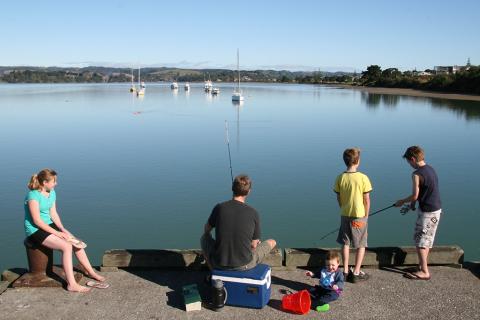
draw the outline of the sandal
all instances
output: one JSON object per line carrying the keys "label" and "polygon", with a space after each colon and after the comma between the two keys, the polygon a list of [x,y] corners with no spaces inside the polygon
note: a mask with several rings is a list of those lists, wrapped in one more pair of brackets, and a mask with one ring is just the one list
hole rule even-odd
{"label": "sandal", "polygon": [[86,286],[99,289],[105,289],[109,288],[110,285],[107,283],[103,282],[99,282],[91,280],[86,283]]}

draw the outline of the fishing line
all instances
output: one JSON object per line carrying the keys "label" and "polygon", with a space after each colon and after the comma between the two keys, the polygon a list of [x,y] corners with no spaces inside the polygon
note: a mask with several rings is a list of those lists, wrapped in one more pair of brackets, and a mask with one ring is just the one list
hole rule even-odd
{"label": "fishing line", "polygon": [[226,119],[225,121],[225,126],[226,138],[226,142],[228,150],[229,160],[230,170],[232,185],[233,183],[233,174],[231,158],[230,145],[229,141],[229,137],[228,124]]}
{"label": "fishing line", "polygon": [[[395,204],[393,204],[389,206],[374,212],[375,213],[370,214],[369,217],[373,216],[381,212],[391,208],[395,206]],[[325,239],[328,236],[338,231],[341,228],[338,228],[328,233],[321,238],[319,239],[321,240]]]}

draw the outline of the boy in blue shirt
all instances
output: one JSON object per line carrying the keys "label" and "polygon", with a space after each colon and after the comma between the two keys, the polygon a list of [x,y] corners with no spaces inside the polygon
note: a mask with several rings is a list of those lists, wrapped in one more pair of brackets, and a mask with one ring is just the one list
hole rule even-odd
{"label": "boy in blue shirt", "polygon": [[[326,256],[325,263],[325,267],[315,273],[308,271],[306,272],[306,276],[319,278],[319,285],[309,290],[312,299],[318,300],[320,307],[338,299],[344,287],[344,278],[343,273],[339,269],[340,257],[337,252],[329,251]],[[323,307],[322,310],[328,310],[328,308]]]}

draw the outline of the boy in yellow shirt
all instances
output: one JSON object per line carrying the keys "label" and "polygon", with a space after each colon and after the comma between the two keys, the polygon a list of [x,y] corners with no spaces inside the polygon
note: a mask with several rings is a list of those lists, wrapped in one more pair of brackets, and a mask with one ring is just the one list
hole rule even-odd
{"label": "boy in yellow shirt", "polygon": [[[346,149],[343,154],[343,159],[348,169],[338,176],[335,181],[334,190],[337,195],[337,200],[340,207],[341,220],[341,224],[337,238],[337,242],[342,245],[342,255],[344,267],[344,273],[348,281],[355,283],[355,282],[367,280],[369,276],[361,270],[361,267],[367,245],[367,239],[368,215],[370,208],[370,194],[372,187],[370,180],[365,174],[357,171],[360,164],[360,149],[356,148]],[[354,270],[349,270],[349,250],[351,245],[357,249]]]}

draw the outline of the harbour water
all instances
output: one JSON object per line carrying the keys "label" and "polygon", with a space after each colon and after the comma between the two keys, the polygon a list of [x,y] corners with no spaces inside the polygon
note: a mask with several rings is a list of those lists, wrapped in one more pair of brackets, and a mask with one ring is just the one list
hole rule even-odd
{"label": "harbour water", "polygon": [[[166,84],[147,84],[146,96],[138,98],[128,92],[129,84],[42,84],[0,85],[0,136],[2,179],[0,186],[0,269],[27,266],[23,244],[23,200],[27,190],[26,185],[31,175],[44,167],[54,168],[58,172],[57,205],[65,227],[88,243],[87,251],[94,264],[100,264],[103,250],[116,248],[198,248],[203,226],[214,204],[229,198],[231,181],[227,146],[225,142],[225,120],[228,121],[233,173],[249,173],[255,183],[248,202],[260,212],[263,238],[274,237],[280,247],[336,247],[335,234],[320,242],[323,235],[338,227],[339,219],[337,204],[332,188],[336,175],[343,171],[342,151],[355,145],[362,149],[361,171],[369,176],[373,184],[372,211],[391,205],[395,200],[408,195],[411,189],[411,169],[401,157],[406,147],[417,144],[425,148],[427,162],[435,167],[439,176],[444,211],[436,239],[437,244],[458,244],[465,249],[467,260],[480,260],[476,223],[479,214],[477,184],[480,174],[475,168],[480,157],[480,102],[370,94],[354,90],[308,85],[243,84],[245,103],[231,104],[232,84],[219,84],[220,93],[217,97],[203,92],[203,84],[191,84],[190,92],[185,92],[181,83],[175,92]],[[369,226],[369,246],[411,245],[415,214],[401,215],[398,209],[390,209],[373,217]]]}

